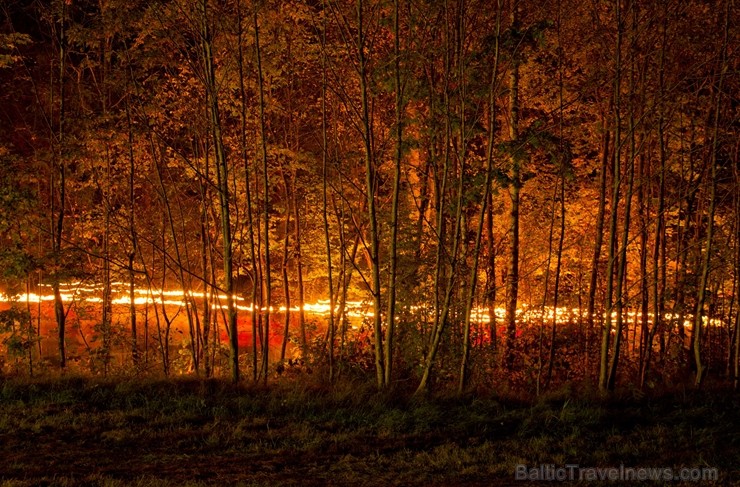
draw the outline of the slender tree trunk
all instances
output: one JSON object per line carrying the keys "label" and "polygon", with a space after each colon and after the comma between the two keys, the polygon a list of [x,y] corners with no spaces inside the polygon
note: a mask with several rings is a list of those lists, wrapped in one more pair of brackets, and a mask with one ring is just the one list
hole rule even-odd
{"label": "slender tree trunk", "polygon": [[394,34],[394,77],[395,99],[395,144],[394,175],[392,195],[391,226],[391,232],[389,254],[390,253],[388,295],[388,306],[385,347],[385,355],[384,386],[389,386],[392,378],[393,347],[396,310],[396,289],[398,252],[397,247],[399,193],[401,174],[401,163],[403,155],[403,96],[401,82],[399,12],[399,0],[394,0],[393,30]]}
{"label": "slender tree trunk", "polygon": [[[435,186],[436,234],[437,245],[435,255],[434,278],[433,288],[434,298],[434,311],[433,326],[429,338],[424,340],[424,361],[428,359],[433,350],[433,342],[440,324],[440,319],[442,307],[441,301],[444,266],[443,259],[445,253],[446,237],[446,225],[445,196],[447,192],[447,185],[449,176],[451,128],[450,118],[449,83],[451,62],[450,57],[449,29],[445,20],[445,73],[444,94],[445,128],[442,175],[440,179],[439,170],[435,170]],[[432,159],[437,167],[437,156],[435,135],[433,132],[431,144]],[[427,388],[428,378],[423,387]]]}
{"label": "slender tree trunk", "polygon": [[727,50],[729,34],[730,0],[725,0],[725,17],[723,42],[721,50],[721,64],[719,68],[719,79],[718,83],[715,108],[711,159],[710,166],[711,175],[710,182],[710,205],[707,217],[708,221],[707,233],[698,291],[694,323],[694,329],[692,345],[696,370],[695,384],[698,388],[702,384],[706,371],[702,358],[701,349],[703,318],[710,267],[713,240],[717,185],[717,161],[719,130],[719,124],[724,76],[727,70]]}
{"label": "slender tree trunk", "polygon": [[[58,59],[59,65],[59,114],[56,138],[56,149],[54,156],[56,160],[51,172],[50,193],[51,203],[50,207],[52,246],[55,268],[52,277],[52,289],[54,297],[54,312],[58,330],[58,344],[60,367],[63,371],[66,366],[65,336],[66,315],[60,289],[59,269],[60,269],[65,210],[66,206],[66,191],[65,132],[66,99],[65,92],[65,77],[67,49],[66,26],[66,1],[60,1],[61,9],[59,20],[59,55]],[[59,172],[58,188],[59,194],[59,208],[55,212],[55,196],[56,188],[55,171]],[[51,139],[55,138],[53,133]]]}
{"label": "slender tree trunk", "polygon": [[254,17],[255,44],[258,80],[259,104],[260,147],[262,160],[264,200],[264,266],[265,302],[263,346],[262,365],[264,383],[267,384],[269,361],[269,338],[271,295],[270,243],[269,234],[270,219],[269,215],[270,199],[270,181],[268,169],[267,147],[265,121],[264,82],[263,78],[258,18],[256,11]]}
{"label": "slender tree trunk", "polygon": [[202,18],[202,43],[206,88],[209,100],[211,130],[214,144],[219,189],[224,271],[223,282],[223,289],[226,294],[227,308],[227,326],[229,331],[230,347],[230,353],[229,360],[231,372],[231,378],[234,383],[239,382],[238,336],[236,309],[234,302],[232,246],[228,166],[222,134],[213,52],[207,0],[202,0],[200,5]]}
{"label": "slender tree trunk", "polygon": [[558,0],[557,30],[558,46],[558,90],[559,112],[559,151],[560,155],[559,192],[558,196],[560,213],[559,235],[556,256],[555,280],[553,294],[553,314],[551,326],[549,356],[545,387],[548,388],[552,379],[556,348],[556,338],[559,298],[563,248],[564,246],[566,209],[565,202],[566,157],[563,142],[564,102],[563,95],[564,84],[563,65],[563,53],[561,33],[561,1]]}
{"label": "slender tree trunk", "polygon": [[210,224],[208,208],[208,204],[210,193],[208,190],[209,186],[209,171],[210,165],[208,155],[208,147],[204,152],[204,167],[203,176],[200,180],[200,193],[201,201],[200,224],[201,262],[201,267],[204,281],[203,286],[204,293],[203,300],[203,310],[202,327],[203,331],[202,342],[205,376],[211,377],[213,370],[213,363],[210,359],[210,353],[209,336],[212,322],[211,303],[212,299],[211,296],[219,293],[215,287],[215,279],[212,280],[210,275],[213,271],[212,258],[209,260],[209,255],[212,251],[212,243],[209,236]]}
{"label": "slender tree trunk", "polygon": [[544,287],[540,315],[537,345],[537,364],[536,387],[536,396],[540,396],[541,381],[544,362],[543,356],[544,344],[544,330],[546,318],[546,309],[551,272],[552,252],[552,245],[554,232],[555,218],[555,207],[559,189],[559,176],[555,183],[554,190],[551,200],[552,204],[551,207],[549,228],[547,240],[548,244],[545,268]]}
{"label": "slender tree trunk", "polygon": [[594,335],[594,320],[596,296],[598,281],[598,273],[604,236],[604,228],[606,201],[607,174],[610,157],[609,145],[610,139],[610,133],[607,123],[607,118],[602,116],[602,131],[603,129],[601,161],[599,180],[599,198],[596,222],[595,239],[591,267],[588,296],[587,301],[587,328],[585,332],[585,341],[586,369],[588,370],[590,360],[590,348],[591,340]]}
{"label": "slender tree trunk", "polygon": [[498,344],[498,338],[496,306],[497,289],[496,278],[496,252],[494,226],[493,193],[489,191],[486,221],[486,236],[488,247],[486,285],[486,300],[489,317],[489,327],[490,345],[491,351],[496,352]]}
{"label": "slender tree trunk", "polygon": [[373,322],[375,359],[377,386],[381,389],[385,383],[382,323],[382,313],[380,279],[379,246],[379,239],[375,201],[376,183],[375,165],[372,144],[372,128],[370,124],[365,51],[366,36],[365,38],[363,15],[363,0],[357,0],[357,10],[358,32],[357,46],[359,55],[359,69],[362,104],[362,126],[365,154],[365,170],[370,239],[369,258],[371,266],[371,292],[373,299]]}
{"label": "slender tree trunk", "polygon": [[257,355],[258,351],[257,338],[258,318],[260,313],[261,299],[258,300],[258,293],[260,289],[261,275],[258,269],[258,260],[255,239],[255,229],[253,215],[251,181],[251,176],[247,144],[247,116],[246,112],[247,96],[244,80],[246,76],[246,71],[244,65],[244,51],[243,46],[244,26],[244,19],[241,9],[241,0],[237,0],[236,4],[237,16],[237,53],[238,77],[239,81],[240,117],[240,145],[242,158],[244,165],[247,229],[252,286],[251,291],[251,307],[250,320],[252,340],[252,378],[256,383],[258,370]]}
{"label": "slender tree trunk", "polygon": [[[637,208],[639,219],[639,248],[640,284],[640,327],[639,358],[638,362],[639,370],[643,370],[645,360],[647,353],[647,342],[649,334],[648,312],[649,310],[649,288],[647,264],[648,250],[648,230],[647,215],[649,208],[648,198],[646,196],[648,173],[646,166],[646,162],[644,153],[639,154],[638,175]],[[637,335],[637,328],[634,333]]]}
{"label": "slender tree trunk", "polygon": [[651,288],[653,300],[653,323],[645,340],[645,354],[640,374],[640,387],[644,388],[647,380],[653,348],[653,342],[657,331],[661,329],[664,318],[664,293],[658,281],[665,282],[660,277],[659,270],[665,273],[664,265],[660,262],[661,250],[665,248],[665,182],[666,160],[665,111],[665,82],[664,78],[668,20],[668,12],[667,3],[664,3],[659,75],[659,97],[658,134],[660,166],[658,204],[655,236],[653,251],[652,284]]}
{"label": "slender tree trunk", "polygon": [[110,168],[110,158],[107,146],[105,152],[106,166],[104,198],[103,210],[104,214],[103,257],[103,280],[102,325],[101,323],[102,339],[103,365],[104,375],[108,374],[110,364],[111,354],[112,301],[110,254],[110,179],[111,175]]}
{"label": "slender tree trunk", "polygon": [[[332,257],[328,213],[328,142],[326,102],[327,98],[327,67],[326,44],[326,5],[322,2],[324,13],[322,19],[322,59],[321,109],[322,119],[322,217],[326,258],[326,264],[328,284],[328,291],[330,304],[329,317],[329,344],[328,348],[329,366],[329,379],[331,383],[335,379],[334,346],[336,332],[335,319],[335,306]],[[341,243],[343,247],[344,243],[342,227],[343,223],[339,221]],[[344,273],[343,260],[344,249],[342,248],[342,273]],[[303,334],[305,357],[305,328]],[[342,345],[344,341],[344,335],[342,331]]]}
{"label": "slender tree trunk", "polygon": [[281,345],[280,358],[280,363],[284,362],[286,353],[287,345],[289,338],[291,307],[290,290],[288,274],[289,246],[289,231],[291,215],[291,194],[290,184],[287,176],[283,173],[283,178],[285,189],[285,199],[287,203],[287,207],[285,213],[285,223],[283,243],[283,258],[281,264],[281,271],[282,277],[285,309],[284,318],[283,340]]}
{"label": "slender tree trunk", "polygon": [[612,161],[613,187],[610,212],[608,248],[609,252],[606,277],[607,281],[605,315],[602,333],[600,356],[599,387],[602,391],[608,390],[609,362],[609,348],[612,326],[614,269],[617,257],[615,250],[617,238],[617,222],[619,199],[619,191],[621,178],[620,173],[620,167],[621,137],[620,133],[621,117],[620,113],[621,107],[621,53],[622,31],[621,0],[615,0],[617,31],[615,54],[614,108],[615,128],[614,147]]}
{"label": "slender tree trunk", "polygon": [[[424,364],[423,374],[415,394],[423,394],[428,388],[434,363],[449,316],[454,289],[456,270],[460,249],[463,214],[462,209],[464,202],[464,189],[466,157],[465,115],[464,111],[465,99],[465,83],[461,75],[460,84],[460,126],[459,169],[454,230],[452,244],[452,250],[449,260],[449,267],[441,311],[438,313],[433,332],[431,345]],[[446,92],[445,96],[446,126],[446,147],[452,142],[450,117],[452,116],[449,98]],[[460,53],[459,64],[460,74],[464,72],[463,48],[464,44],[461,40],[457,47]],[[464,30],[464,5],[461,5],[459,15],[461,37]],[[449,153],[445,154],[445,180],[448,169],[449,159]],[[440,245],[443,245],[442,234],[440,233]],[[443,265],[440,260],[439,265]]]}
{"label": "slender tree trunk", "polygon": [[497,77],[499,54],[501,0],[497,1],[494,58],[491,70],[491,78],[489,89],[488,109],[489,113],[489,124],[486,159],[486,172],[482,202],[479,213],[473,255],[473,261],[470,273],[465,305],[463,337],[463,348],[458,387],[458,394],[462,394],[466,389],[469,378],[470,330],[471,317],[477,281],[478,266],[483,229],[489,203],[491,199],[490,195],[491,191],[493,168],[493,154],[496,125],[495,124],[496,111]]}
{"label": "slender tree trunk", "polygon": [[131,345],[132,359],[134,366],[138,365],[139,359],[137,330],[137,318],[135,298],[135,259],[138,248],[138,243],[136,227],[136,207],[135,176],[136,172],[135,167],[133,127],[128,96],[125,101],[128,135],[129,189],[129,228],[131,244],[131,248],[128,254],[129,286],[129,308],[131,335]]}
{"label": "slender tree trunk", "polygon": [[[298,316],[300,337],[300,341],[303,355],[306,356],[307,344],[305,312],[305,293],[303,271],[303,262],[301,238],[301,223],[300,210],[295,190],[292,197],[293,199],[294,221],[294,235],[295,257],[297,275],[298,293]],[[297,172],[294,172],[294,181],[297,176]]]}
{"label": "slender tree trunk", "polygon": [[624,219],[622,231],[622,242],[619,248],[619,254],[617,267],[616,298],[616,327],[612,354],[610,358],[609,370],[607,380],[607,389],[613,390],[615,386],[618,367],[620,359],[620,353],[624,320],[623,318],[626,299],[625,283],[626,279],[627,255],[627,248],[629,241],[629,231],[631,216],[631,204],[633,196],[636,152],[634,134],[635,127],[634,122],[633,108],[630,107],[630,124],[631,150],[628,169],[628,186],[625,201]]}
{"label": "slender tree trunk", "polygon": [[[506,327],[505,366],[509,369],[513,367],[515,358],[516,320],[516,315],[518,300],[519,274],[519,205],[522,183],[520,175],[521,163],[520,156],[512,153],[511,160],[512,168],[509,189],[511,204],[509,216],[510,224],[510,256],[507,280]],[[519,53],[513,52],[512,57],[509,82],[509,135],[512,145],[517,145],[519,136]],[[512,0],[511,24],[514,31],[519,28],[518,12],[519,6],[519,0]]]}
{"label": "slender tree trunk", "polygon": [[635,105],[635,92],[636,62],[635,58],[637,50],[636,43],[638,14],[637,13],[637,5],[633,1],[631,5],[632,15],[632,22],[630,35],[632,55],[629,85],[629,133],[630,147],[629,162],[627,167],[628,175],[628,184],[625,202],[621,244],[619,250],[617,269],[616,298],[616,326],[615,335],[607,380],[607,389],[613,390],[615,386],[619,362],[623,330],[623,325],[628,329],[629,323],[624,324],[624,308],[627,301],[625,288],[627,264],[627,248],[629,241],[629,233],[631,218],[631,206],[634,192],[635,162],[638,156],[636,142]]}
{"label": "slender tree trunk", "polygon": [[549,355],[548,366],[545,383],[545,388],[549,387],[552,379],[556,350],[556,341],[557,323],[559,300],[562,260],[565,231],[565,217],[566,213],[565,202],[565,173],[560,175],[559,190],[560,213],[559,218],[560,222],[559,233],[556,255],[556,261],[555,278],[553,294],[553,315],[551,325]]}

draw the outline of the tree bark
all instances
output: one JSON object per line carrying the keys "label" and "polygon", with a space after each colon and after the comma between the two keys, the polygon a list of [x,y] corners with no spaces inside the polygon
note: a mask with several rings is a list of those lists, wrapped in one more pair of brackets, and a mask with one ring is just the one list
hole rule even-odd
{"label": "tree bark", "polygon": [[[519,276],[519,206],[522,183],[520,174],[521,168],[521,159],[515,152],[511,157],[511,175],[509,187],[511,206],[509,215],[510,237],[510,251],[507,276],[506,305],[506,327],[505,365],[508,370],[513,367],[515,358],[516,320],[516,315],[518,300]],[[513,151],[519,150],[514,146],[518,143],[519,135],[519,62],[518,55],[515,51],[512,55],[509,83],[509,135]],[[519,0],[512,0],[511,29],[515,31],[520,27],[518,18]]]}
{"label": "tree bark", "polygon": [[600,390],[604,391],[608,390],[609,364],[609,348],[612,326],[614,269],[617,257],[615,250],[617,238],[617,222],[619,199],[619,191],[621,178],[620,173],[620,167],[621,137],[620,133],[621,119],[621,59],[622,27],[621,0],[615,0],[615,6],[617,29],[615,53],[614,108],[615,128],[614,147],[612,161],[613,184],[610,214],[608,247],[609,253],[606,278],[607,282],[605,315],[602,333],[600,356],[599,385]]}
{"label": "tree bark", "polygon": [[267,146],[266,137],[265,118],[264,82],[262,69],[261,50],[259,38],[259,28],[257,11],[254,15],[255,47],[257,64],[259,102],[259,119],[260,141],[263,175],[264,205],[263,229],[264,233],[264,282],[265,288],[263,349],[262,362],[263,382],[267,384],[269,361],[269,338],[271,295],[270,243],[269,235],[270,217],[269,213],[270,203],[270,181],[268,169]]}
{"label": "tree bark", "polygon": [[724,77],[727,70],[727,49],[729,33],[730,0],[725,0],[725,11],[724,34],[720,57],[721,61],[716,99],[710,167],[711,174],[710,183],[710,205],[708,215],[708,224],[706,240],[699,284],[695,315],[692,345],[696,369],[695,384],[698,388],[702,384],[706,371],[702,358],[701,347],[704,307],[706,299],[706,288],[708,284],[713,240],[717,185],[717,162],[720,114],[721,110],[722,92]]}
{"label": "tree bark", "polygon": [[391,232],[389,254],[390,258],[389,267],[388,302],[387,325],[386,323],[384,386],[389,387],[392,377],[393,349],[396,308],[396,290],[398,251],[397,247],[399,194],[401,174],[401,163],[403,155],[403,96],[401,84],[399,10],[399,0],[394,0],[393,30],[394,36],[394,77],[395,99],[395,141],[394,176],[392,194],[392,204],[390,228]]}
{"label": "tree bark", "polygon": [[463,348],[458,387],[458,394],[462,394],[468,385],[469,377],[470,331],[471,317],[477,281],[478,267],[483,230],[491,197],[491,190],[493,170],[493,155],[496,125],[495,126],[497,85],[497,75],[499,56],[499,51],[501,4],[501,0],[497,1],[494,57],[489,88],[488,107],[490,123],[488,133],[486,160],[486,172],[482,202],[479,213],[473,255],[473,259],[466,296],[464,316],[463,341]]}
{"label": "tree bark", "polygon": [[377,388],[383,388],[385,383],[382,320],[379,252],[379,239],[375,201],[376,183],[375,164],[372,145],[372,128],[370,124],[365,49],[365,38],[363,15],[363,0],[357,0],[357,11],[358,31],[357,46],[359,58],[359,70],[362,108],[361,121],[363,134],[365,167],[365,183],[367,195],[370,241],[370,246],[368,251],[371,268],[371,292],[373,300],[373,314],[374,346]]}
{"label": "tree bark", "polygon": [[232,242],[231,229],[228,162],[223,141],[213,53],[211,32],[208,14],[208,0],[203,0],[200,4],[202,19],[202,43],[205,77],[206,90],[208,94],[211,129],[214,145],[218,179],[223,252],[223,290],[226,294],[227,308],[227,326],[229,331],[230,349],[229,359],[232,382],[238,383],[240,374],[238,356],[239,352],[236,308],[234,304]]}

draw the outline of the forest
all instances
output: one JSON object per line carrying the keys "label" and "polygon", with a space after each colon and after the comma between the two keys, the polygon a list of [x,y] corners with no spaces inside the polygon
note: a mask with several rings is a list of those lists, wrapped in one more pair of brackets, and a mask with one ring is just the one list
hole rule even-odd
{"label": "forest", "polygon": [[729,485],[740,481],[740,98],[739,14],[735,0],[2,0],[0,9],[0,485],[17,486],[347,485],[460,486],[519,485],[518,479],[582,482],[616,472],[618,486],[650,479],[655,485]]}
{"label": "forest", "polygon": [[713,382],[737,387],[740,376],[740,197],[737,11],[733,0],[556,0],[303,0],[10,0],[3,3],[0,27],[0,213],[2,374],[29,376],[70,372],[93,376],[135,375],[217,377],[257,383],[315,374],[327,383],[349,376],[388,390],[472,392],[513,391],[532,397],[560,387],[639,390]]}

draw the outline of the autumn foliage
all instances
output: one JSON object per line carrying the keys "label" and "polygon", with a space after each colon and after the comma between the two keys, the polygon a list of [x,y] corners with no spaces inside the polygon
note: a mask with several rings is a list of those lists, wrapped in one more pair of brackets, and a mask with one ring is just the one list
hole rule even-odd
{"label": "autumn foliage", "polygon": [[0,315],[2,373],[32,373],[72,367],[87,373],[193,374],[263,382],[289,374],[357,375],[381,388],[516,390],[535,395],[559,385],[649,388],[704,379],[737,382],[740,375],[740,177],[738,157],[738,24],[732,0],[448,1],[55,0],[48,2],[8,0],[0,11],[0,267],[5,300]]}

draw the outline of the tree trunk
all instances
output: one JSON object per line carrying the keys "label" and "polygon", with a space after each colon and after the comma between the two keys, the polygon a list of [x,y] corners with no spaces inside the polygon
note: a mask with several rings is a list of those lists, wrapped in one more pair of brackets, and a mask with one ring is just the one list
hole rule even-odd
{"label": "tree trunk", "polygon": [[[456,215],[456,227],[453,239],[453,253],[450,263],[450,272],[447,276],[447,285],[442,293],[442,283],[445,279],[445,272],[447,267],[444,262],[446,239],[446,223],[445,198],[450,168],[450,146],[452,142],[452,117],[450,100],[451,57],[452,45],[450,39],[451,35],[447,18],[447,5],[445,2],[445,80],[444,93],[445,131],[443,165],[441,181],[435,173],[435,197],[437,217],[437,246],[435,260],[434,295],[434,324],[427,344],[422,377],[415,393],[420,394],[427,391],[431,377],[434,362],[446,323],[449,310],[449,300],[447,296],[451,296],[451,281],[457,252],[456,245],[459,239],[460,210]],[[461,200],[458,193],[458,202]],[[462,206],[458,205],[458,211]]]}
{"label": "tree trunk", "polygon": [[[54,297],[54,312],[58,330],[58,344],[60,367],[63,371],[66,366],[65,335],[66,315],[60,289],[60,282],[59,271],[61,263],[61,257],[65,210],[66,206],[66,189],[65,134],[65,79],[67,38],[66,37],[66,2],[61,0],[61,12],[59,20],[59,108],[59,116],[56,136],[52,133],[52,145],[55,137],[57,146],[54,155],[56,160],[51,172],[50,189],[50,208],[52,247],[55,269],[52,275],[52,289]],[[55,209],[55,171],[59,171],[59,206],[57,215]]]}
{"label": "tree trunk", "polygon": [[[327,96],[327,66],[326,43],[326,13],[322,17],[322,49],[321,53],[322,73],[321,95],[322,133],[322,216],[328,285],[328,292],[330,305],[329,316],[329,345],[328,349],[329,367],[329,382],[333,381],[335,377],[334,346],[336,332],[335,317],[335,306],[332,257],[328,213],[328,141],[326,104]],[[342,247],[344,243],[342,226],[343,222],[339,222],[341,243]],[[304,358],[306,354],[306,345],[305,328],[302,328],[304,347]],[[343,264],[344,248],[341,248]],[[344,340],[344,335],[342,331],[342,345]],[[342,265],[342,273],[346,272]]]}
{"label": "tree trunk", "polygon": [[721,61],[715,108],[712,147],[710,166],[711,173],[710,184],[710,202],[707,233],[698,291],[695,314],[693,340],[692,345],[696,370],[695,384],[698,388],[702,384],[706,370],[702,360],[701,347],[704,305],[706,298],[706,290],[710,269],[716,203],[717,181],[717,161],[719,130],[719,124],[724,76],[727,70],[727,49],[729,33],[730,0],[725,0],[725,10],[724,36],[721,51]]}
{"label": "tree trunk", "polygon": [[394,36],[394,77],[395,99],[395,141],[394,176],[392,194],[392,204],[390,228],[391,232],[389,254],[390,259],[389,266],[388,306],[385,347],[385,364],[384,386],[389,386],[392,378],[393,347],[396,309],[396,288],[398,252],[397,248],[399,192],[401,175],[401,162],[403,155],[403,96],[401,83],[399,13],[399,0],[394,0],[393,30]]}
{"label": "tree trunk", "polygon": [[549,387],[552,379],[556,348],[556,338],[560,283],[565,231],[565,219],[566,215],[565,194],[566,162],[563,143],[564,102],[563,95],[563,53],[561,35],[561,1],[558,0],[557,30],[558,44],[558,76],[559,126],[559,148],[560,158],[559,191],[560,215],[559,236],[556,254],[556,261],[555,278],[553,294],[553,315],[551,324],[550,343],[548,367],[545,384],[545,388]]}
{"label": "tree trunk", "polygon": [[227,326],[229,331],[230,347],[230,353],[229,360],[231,372],[231,378],[234,383],[239,382],[238,339],[237,319],[233,293],[233,268],[228,165],[222,136],[218,94],[216,80],[207,0],[202,0],[200,5],[202,18],[202,43],[205,77],[206,90],[208,94],[211,129],[214,145],[218,180],[223,251],[223,290],[226,294],[227,306]]}
{"label": "tree trunk", "polygon": [[599,182],[599,199],[596,223],[594,248],[592,257],[589,287],[587,303],[587,328],[585,331],[585,344],[586,368],[588,371],[590,360],[590,346],[593,335],[596,294],[597,289],[599,265],[603,243],[606,202],[606,186],[608,165],[610,158],[609,146],[610,136],[610,132],[607,123],[607,119],[602,115],[603,134],[602,141],[602,149]]}
{"label": "tree trunk", "polygon": [[469,378],[470,332],[470,323],[477,281],[478,265],[484,224],[490,199],[493,170],[493,152],[494,148],[497,84],[497,75],[499,55],[501,0],[497,0],[495,44],[493,65],[491,69],[491,78],[489,89],[488,109],[489,113],[489,124],[486,159],[486,172],[482,202],[479,213],[473,255],[473,262],[470,273],[465,305],[463,337],[463,348],[458,387],[458,394],[462,394],[466,389]]}
{"label": "tree trunk", "polygon": [[[516,315],[518,300],[519,272],[519,205],[522,182],[520,177],[521,161],[518,155],[512,153],[511,160],[512,168],[509,189],[511,204],[509,216],[510,224],[510,251],[507,277],[506,316],[505,320],[507,325],[505,355],[505,365],[508,370],[513,367],[515,356],[514,351],[516,335]],[[512,55],[509,83],[509,136],[513,147],[518,143],[519,133],[519,62],[518,55],[515,51]],[[519,28],[518,14],[519,0],[512,0],[511,27],[514,31]]]}
{"label": "tree trunk", "polygon": [[383,344],[382,339],[382,314],[380,279],[379,248],[379,239],[375,201],[376,183],[375,164],[372,145],[372,128],[370,124],[365,51],[365,37],[363,21],[363,0],[357,0],[357,10],[358,32],[357,46],[359,55],[359,70],[362,107],[361,123],[363,133],[365,164],[365,172],[370,238],[369,258],[371,267],[371,292],[373,299],[373,321],[376,376],[378,388],[382,388],[385,383]]}
{"label": "tree trunk", "polygon": [[[300,210],[297,199],[296,190],[293,195],[294,225],[294,235],[295,257],[297,275],[298,293],[298,316],[300,337],[300,341],[303,355],[306,356],[307,344],[305,310],[305,293],[303,273],[303,263],[301,239],[301,223]],[[297,178],[297,172],[294,172],[294,178]]]}
{"label": "tree trunk", "polygon": [[[664,291],[658,281],[664,282],[660,277],[659,271],[661,267],[664,276],[665,268],[660,261],[661,251],[665,245],[665,182],[666,160],[665,111],[665,82],[664,78],[668,20],[668,12],[667,3],[664,2],[659,75],[659,101],[658,130],[660,167],[659,182],[659,189],[656,227],[653,251],[652,281],[653,311],[653,323],[644,342],[645,354],[640,373],[640,388],[644,388],[646,384],[652,353],[654,337],[659,329],[661,329],[664,317]],[[643,224],[647,227],[647,221]]]}
{"label": "tree trunk", "polygon": [[269,215],[270,199],[270,181],[268,169],[267,148],[265,121],[264,83],[263,78],[259,32],[258,17],[256,11],[254,15],[255,46],[257,65],[259,101],[259,117],[260,145],[262,161],[264,200],[264,260],[264,282],[265,288],[263,350],[262,360],[263,382],[267,384],[269,361],[269,338],[271,295],[270,243],[269,234],[270,219]]}
{"label": "tree trunk", "polygon": [[617,31],[615,54],[614,106],[615,128],[614,147],[612,161],[613,187],[610,214],[608,247],[609,253],[606,278],[607,282],[605,314],[600,352],[599,387],[602,391],[608,390],[608,373],[610,336],[612,329],[613,294],[614,270],[617,257],[615,250],[617,238],[617,221],[619,200],[620,174],[620,159],[621,137],[620,133],[621,117],[620,113],[621,107],[621,51],[622,31],[621,0],[615,0]]}
{"label": "tree trunk", "polygon": [[281,271],[283,286],[285,312],[284,319],[283,340],[281,345],[280,358],[281,364],[285,359],[287,345],[289,338],[290,321],[291,313],[290,309],[291,307],[290,290],[288,272],[289,250],[289,231],[291,215],[291,194],[289,179],[283,172],[283,178],[285,189],[285,198],[287,206],[285,213],[285,222],[283,244],[283,258],[281,264]]}
{"label": "tree trunk", "polygon": [[134,366],[138,365],[139,357],[137,331],[137,318],[135,298],[135,258],[138,248],[138,241],[137,237],[135,212],[136,206],[135,195],[135,166],[133,130],[129,101],[128,96],[125,101],[128,135],[129,183],[129,228],[131,244],[131,249],[128,254],[129,286],[129,308],[131,335],[131,345],[132,359]]}

